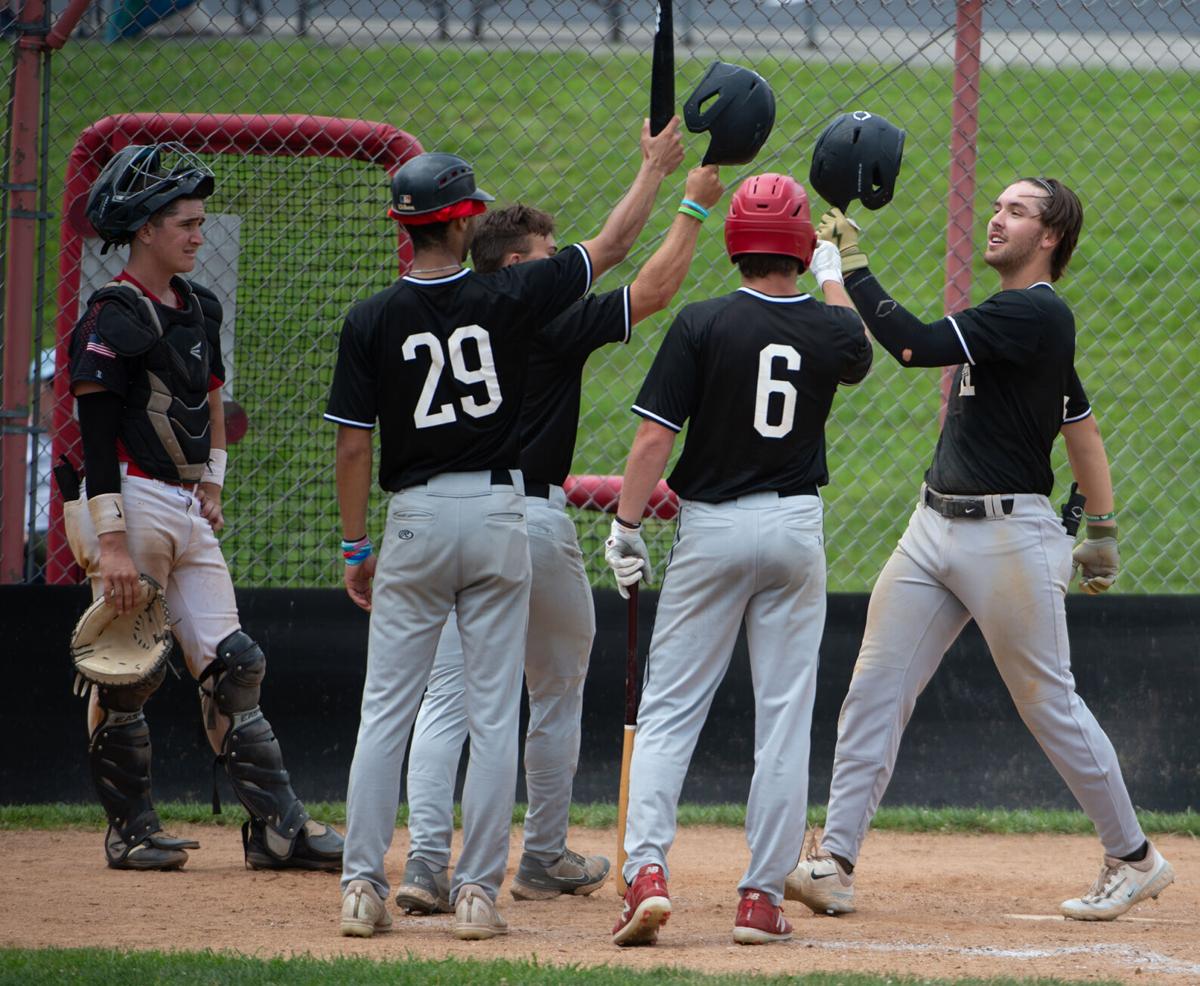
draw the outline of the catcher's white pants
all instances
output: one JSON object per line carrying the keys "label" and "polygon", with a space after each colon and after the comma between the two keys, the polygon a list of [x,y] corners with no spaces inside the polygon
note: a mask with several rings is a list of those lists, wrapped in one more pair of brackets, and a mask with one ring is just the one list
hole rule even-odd
{"label": "catcher's white pants", "polygon": [[826,573],[820,497],[756,493],[718,504],[682,501],[676,540],[663,580],[638,714],[628,801],[625,877],[630,883],[643,864],[664,865],[675,835],[677,803],[691,756],[716,691],[727,670],[740,625],[745,622],[755,698],[754,770],[747,807],[746,834],[752,857],[738,889],[759,889],[780,905],[786,876],[798,862],[806,819],[811,719],[820,644],[826,611]]}
{"label": "catcher's white pants", "polygon": [[385,900],[390,892],[383,859],[394,834],[405,750],[420,701],[429,680],[438,640],[451,609],[456,609],[463,648],[465,702],[472,753],[463,796],[463,850],[454,874],[452,899],[464,884],[479,884],[494,900],[505,873],[516,782],[520,688],[527,622],[530,566],[521,473],[512,471],[516,485],[492,485],[490,472],[445,473],[392,496],[374,580],[361,718],[349,780],[342,890],[354,879],[368,880]]}
{"label": "catcher's white pants", "polygon": [[[574,524],[565,511],[565,496],[561,487],[551,487],[550,498],[526,497],[526,509],[532,574],[524,668],[531,709],[524,756],[529,807],[524,828],[524,851],[545,864],[553,862],[565,849],[573,780],[578,762],[583,689],[595,630],[594,604]],[[410,843],[409,855],[440,869],[449,866],[454,786],[463,745],[468,733],[463,674],[463,648],[453,612],[443,628],[427,690],[414,726],[407,777]]]}
{"label": "catcher's white pants", "polygon": [[[190,487],[176,486],[152,479],[123,475],[122,496],[126,514],[126,539],[129,555],[139,571],[154,578],[164,589],[175,635],[179,639],[190,673],[197,678],[216,656],[216,645],[240,627],[233,584],[216,536],[200,512],[200,502]],[[100,549],[84,496],[63,508],[69,544],[90,581],[94,599],[103,592],[99,571]],[[101,721],[93,690],[88,716],[90,732]],[[213,748],[219,750],[219,738]]]}
{"label": "catcher's white pants", "polygon": [[1111,742],[1073,687],[1064,599],[1072,574],[1071,542],[1044,495],[1017,494],[1012,514],[991,519],[948,519],[919,503],[897,548],[883,569],[871,595],[864,638],[840,718],[823,848],[854,862],[892,774],[902,734],[918,696],[969,619],[975,618],[1021,717],[1095,825],[1107,854],[1119,856],[1135,852],[1144,841]]}

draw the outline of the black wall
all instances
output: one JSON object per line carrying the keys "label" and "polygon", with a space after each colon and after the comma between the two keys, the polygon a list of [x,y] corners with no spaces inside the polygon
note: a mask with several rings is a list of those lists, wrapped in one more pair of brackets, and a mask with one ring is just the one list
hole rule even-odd
{"label": "black wall", "polygon": [[[1200,708],[1200,596],[1069,597],[1067,601],[1077,687],[1117,748],[1127,784],[1137,807],[1165,811],[1200,807],[1200,738],[1194,725]],[[307,800],[342,800],[353,750],[364,667],[367,618],[338,590],[247,590],[237,595],[245,629],[261,643],[270,660],[262,705],[279,735],[297,791]],[[885,804],[1071,807],[1075,803],[1018,718],[973,623],[952,649],[916,707]],[[5,694],[0,718],[0,803],[93,800],[85,753],[84,703],[70,694],[69,632],[89,598],[83,588],[0,586]],[[598,631],[585,696],[581,761],[575,789],[579,801],[616,800],[622,731],[625,657],[625,604],[612,590],[596,592]],[[682,797],[690,802],[744,801],[753,757],[753,697],[743,636],[700,740]],[[183,680],[169,678],[147,706],[154,746],[156,798],[208,800],[212,758],[201,730],[194,688],[182,667]],[[847,687],[865,619],[866,596],[830,597],[814,717],[809,799],[826,802],[840,704]],[[647,590],[640,599],[642,657],[648,649],[657,595]]]}

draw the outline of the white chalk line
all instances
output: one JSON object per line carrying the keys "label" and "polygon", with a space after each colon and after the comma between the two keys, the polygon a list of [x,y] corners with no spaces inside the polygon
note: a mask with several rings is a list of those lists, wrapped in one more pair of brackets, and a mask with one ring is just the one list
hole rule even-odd
{"label": "white chalk line", "polygon": [[[1069,923],[1062,915],[1040,914],[1018,914],[1014,913],[1002,915],[1006,918],[1018,920]],[[1122,924],[1134,922],[1153,924],[1164,924],[1191,925],[1197,922],[1184,919],[1172,919],[1136,917],[1126,917],[1122,919]]]}

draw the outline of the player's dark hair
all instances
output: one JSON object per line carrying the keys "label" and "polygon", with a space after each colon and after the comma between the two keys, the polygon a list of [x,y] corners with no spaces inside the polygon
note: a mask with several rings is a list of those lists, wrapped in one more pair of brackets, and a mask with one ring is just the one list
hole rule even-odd
{"label": "player's dark hair", "polygon": [[414,250],[435,249],[445,245],[447,236],[451,221],[446,222],[412,225],[404,225],[405,229],[411,239]]}
{"label": "player's dark hair", "polygon": [[791,277],[798,277],[803,268],[796,258],[782,254],[758,253],[738,254],[734,261],[744,278],[760,278],[775,274],[780,274]]}
{"label": "player's dark hair", "polygon": [[488,212],[479,219],[471,246],[471,255],[474,269],[480,273],[491,273],[501,268],[504,257],[513,252],[527,253],[530,247],[529,240],[531,236],[548,236],[554,233],[554,219],[549,213],[533,207],[521,204],[514,205]]}
{"label": "player's dark hair", "polygon": [[1072,190],[1055,178],[1027,177],[1018,180],[1036,185],[1049,194],[1044,201],[1039,217],[1045,227],[1059,234],[1059,242],[1051,256],[1051,281],[1057,281],[1065,271],[1076,247],[1083,222],[1083,209],[1080,201]]}

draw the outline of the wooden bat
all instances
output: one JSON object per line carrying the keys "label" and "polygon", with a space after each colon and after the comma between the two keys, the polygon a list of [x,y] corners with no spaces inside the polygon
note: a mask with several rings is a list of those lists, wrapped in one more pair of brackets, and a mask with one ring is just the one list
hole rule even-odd
{"label": "wooden bat", "polygon": [[658,3],[656,31],[654,39],[650,96],[650,131],[652,136],[661,132],[675,113],[675,84],[673,21],[671,0]]}
{"label": "wooden bat", "polygon": [[623,867],[627,857],[624,847],[631,765],[636,727],[638,700],[638,666],[637,639],[638,583],[629,586],[629,596],[627,614],[627,640],[624,731],[618,807],[617,888],[620,896],[624,896],[627,886],[623,873]]}

